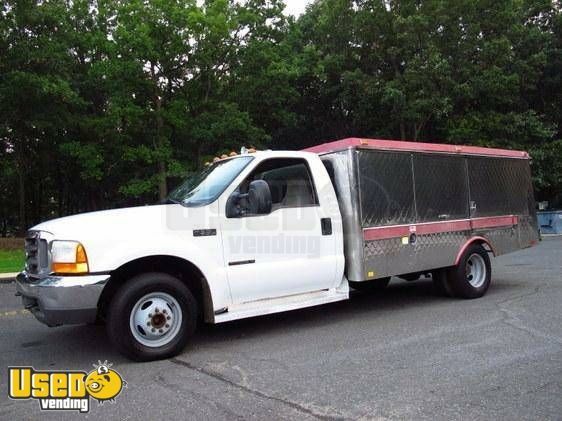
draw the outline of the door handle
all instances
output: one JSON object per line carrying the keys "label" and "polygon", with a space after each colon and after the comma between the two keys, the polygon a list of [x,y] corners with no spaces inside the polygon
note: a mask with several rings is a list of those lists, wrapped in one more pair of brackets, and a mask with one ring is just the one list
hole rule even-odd
{"label": "door handle", "polygon": [[326,235],[332,235],[332,223],[331,218],[322,218],[321,221],[321,225],[322,235],[328,236]]}

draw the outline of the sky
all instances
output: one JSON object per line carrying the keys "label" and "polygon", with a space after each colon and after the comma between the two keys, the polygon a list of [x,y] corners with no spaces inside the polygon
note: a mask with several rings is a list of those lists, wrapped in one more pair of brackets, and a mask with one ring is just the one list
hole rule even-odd
{"label": "sky", "polygon": [[289,15],[293,15],[297,17],[304,12],[304,10],[307,4],[311,3],[312,0],[285,0],[285,2],[287,6],[285,10],[285,14]]}

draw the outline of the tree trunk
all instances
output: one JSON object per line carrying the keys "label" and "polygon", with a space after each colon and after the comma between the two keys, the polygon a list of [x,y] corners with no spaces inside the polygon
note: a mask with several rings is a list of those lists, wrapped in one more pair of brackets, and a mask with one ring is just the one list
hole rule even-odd
{"label": "tree trunk", "polygon": [[400,119],[400,132],[401,140],[406,140],[406,130],[405,123],[402,117]]}
{"label": "tree trunk", "polygon": [[159,150],[159,155],[157,164],[158,178],[159,200],[161,201],[165,200],[168,194],[167,187],[167,177],[166,164],[165,160],[161,155],[164,144],[162,136],[163,120],[161,113],[162,107],[162,97],[159,89],[157,85],[158,83],[158,77],[157,77],[154,63],[151,66],[151,74],[153,82],[155,85],[154,99],[156,115],[156,146]]}
{"label": "tree trunk", "polygon": [[56,173],[56,180],[58,193],[57,198],[57,214],[58,218],[63,216],[63,212],[64,190],[64,184],[62,180],[62,175],[58,165],[57,164]]}
{"label": "tree trunk", "polygon": [[[165,200],[168,194],[167,189],[167,177],[166,164],[164,158],[160,156],[158,160],[158,173],[159,193],[159,197],[160,201]],[[157,145],[161,151],[163,147],[162,131],[163,125],[163,120],[161,114],[161,110],[162,106],[161,99],[158,95],[156,103],[157,121]]]}
{"label": "tree trunk", "polygon": [[24,234],[27,228],[25,206],[25,176],[24,172],[23,167],[20,162],[18,166],[19,167],[17,171],[18,175],[18,187],[19,209],[19,219],[18,217],[19,225],[19,233]]}
{"label": "tree trunk", "polygon": [[196,169],[198,170],[202,167],[203,163],[201,162],[202,150],[202,145],[200,142],[196,147]]}

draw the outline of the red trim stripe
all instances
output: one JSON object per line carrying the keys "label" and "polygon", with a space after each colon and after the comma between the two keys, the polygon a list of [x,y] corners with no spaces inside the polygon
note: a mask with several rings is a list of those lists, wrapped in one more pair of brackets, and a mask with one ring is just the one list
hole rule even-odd
{"label": "red trim stripe", "polygon": [[504,157],[525,159],[529,158],[528,152],[511,150],[447,144],[411,142],[392,140],[371,139],[349,138],[315,146],[305,149],[305,151],[321,154],[330,152],[339,151],[354,147],[366,149],[387,150],[415,151],[422,152],[439,152],[443,153],[473,155]]}
{"label": "red trim stripe", "polygon": [[364,240],[367,241],[387,239],[408,236],[412,233],[419,235],[424,235],[437,233],[465,231],[473,229],[510,227],[518,224],[518,217],[513,215],[508,216],[487,217],[447,221],[432,222],[416,224],[387,226],[367,228],[363,230]]}
{"label": "red trim stripe", "polygon": [[498,227],[509,226],[517,225],[518,221],[518,217],[513,215],[508,216],[504,216],[481,218],[476,218],[471,220],[473,229],[488,228]]}

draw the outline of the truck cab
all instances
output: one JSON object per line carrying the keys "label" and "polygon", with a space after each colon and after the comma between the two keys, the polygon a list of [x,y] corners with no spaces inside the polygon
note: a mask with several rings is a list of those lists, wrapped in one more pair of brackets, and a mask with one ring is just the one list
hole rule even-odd
{"label": "truck cab", "polygon": [[51,326],[63,324],[91,323],[101,319],[107,322],[109,336],[122,352],[134,359],[155,359],[178,353],[200,319],[214,323],[348,299],[348,287],[344,277],[344,259],[342,221],[333,185],[317,153],[264,151],[221,159],[190,178],[169,195],[168,204],[88,213],[45,222],[32,228],[26,240],[27,267],[17,278],[18,293],[23,296],[24,304],[41,321]]}

